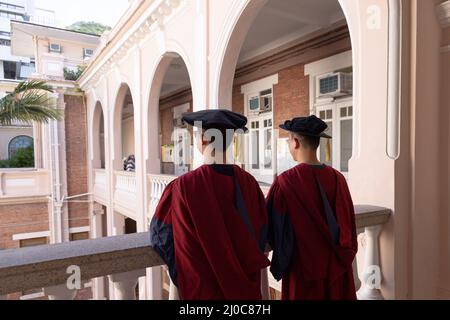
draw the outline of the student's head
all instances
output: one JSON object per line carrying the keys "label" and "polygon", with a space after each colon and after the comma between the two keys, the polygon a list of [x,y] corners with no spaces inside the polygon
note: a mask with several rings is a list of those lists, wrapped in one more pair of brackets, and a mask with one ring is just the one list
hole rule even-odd
{"label": "student's head", "polygon": [[203,154],[209,150],[220,153],[225,153],[228,148],[231,144],[233,142],[234,130],[227,129],[221,128],[214,128],[204,129],[202,128],[198,133],[197,146],[198,150]]}
{"label": "student's head", "polygon": [[320,137],[312,137],[303,135],[293,132],[289,132],[289,141],[288,139],[290,153],[295,159],[298,152],[305,153],[316,153],[318,148],[320,144]]}
{"label": "student's head", "polygon": [[331,137],[324,133],[328,128],[327,124],[315,116],[309,116],[311,117],[295,118],[285,122],[280,128],[289,131],[289,138],[288,143],[290,152],[295,161],[300,161],[306,159],[316,159],[317,151],[320,145],[320,139],[323,138],[331,139]]}
{"label": "student's head", "polygon": [[183,118],[183,121],[195,127],[197,131],[197,149],[206,157],[215,157],[219,154],[222,158],[233,141],[233,137],[235,133],[244,133],[249,130],[245,127],[247,123],[247,118],[239,114],[226,110],[219,109],[221,110],[206,110],[198,112],[186,114]]}

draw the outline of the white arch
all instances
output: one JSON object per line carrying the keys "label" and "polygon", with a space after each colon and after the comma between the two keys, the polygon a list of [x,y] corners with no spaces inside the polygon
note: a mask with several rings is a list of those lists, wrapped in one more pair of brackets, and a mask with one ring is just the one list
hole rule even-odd
{"label": "white arch", "polygon": [[[133,92],[130,87],[128,83],[122,82],[116,92],[115,99],[113,104],[113,108],[111,113],[111,117],[110,126],[111,124],[110,132],[113,133],[109,135],[112,142],[111,145],[112,148],[111,153],[111,159],[113,162],[113,169],[115,170],[121,167],[122,139],[122,113],[123,107],[127,92],[130,91],[133,103],[135,101],[133,97]],[[133,107],[136,108],[135,104]]]}
{"label": "white arch", "polygon": [[178,43],[174,41],[167,41],[167,51],[160,55],[153,65],[150,80],[146,87],[144,101],[144,107],[146,108],[144,112],[143,127],[147,129],[147,133],[144,139],[144,156],[147,163],[147,170],[150,172],[159,172],[158,162],[159,164],[159,147],[159,116],[159,102],[160,94],[164,78],[172,60],[178,57],[182,59],[186,66],[191,86],[193,101],[196,101],[195,84],[192,80],[194,75],[193,69],[186,53]]}

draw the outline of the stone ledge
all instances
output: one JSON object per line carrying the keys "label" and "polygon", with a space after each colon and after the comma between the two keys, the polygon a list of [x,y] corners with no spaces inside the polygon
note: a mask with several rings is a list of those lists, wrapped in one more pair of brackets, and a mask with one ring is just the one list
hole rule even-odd
{"label": "stone ledge", "polygon": [[148,233],[135,234],[91,240],[86,240],[55,245],[0,251],[0,295],[38,288],[58,285],[66,283],[70,275],[65,272],[69,266],[80,266],[82,280],[88,280],[96,277],[117,274],[165,264],[149,245],[149,238]]}
{"label": "stone ledge", "polygon": [[391,215],[391,210],[389,209],[375,206],[363,205],[355,205],[356,225],[357,229],[373,226],[386,224],[389,220]]}
{"label": "stone ledge", "polygon": [[[81,280],[89,280],[97,277],[124,273],[164,265],[163,261],[149,245],[149,233],[144,233],[135,234],[72,242],[54,245],[0,251],[0,295],[45,287],[60,285],[66,283],[70,275],[66,271],[69,266],[80,266]],[[372,206],[360,205],[355,207],[357,228],[361,228],[384,224],[389,220],[391,213],[388,209]]]}

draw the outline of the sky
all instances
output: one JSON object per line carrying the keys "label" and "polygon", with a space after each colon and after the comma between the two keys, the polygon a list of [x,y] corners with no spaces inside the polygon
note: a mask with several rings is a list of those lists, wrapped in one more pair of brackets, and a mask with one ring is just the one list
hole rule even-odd
{"label": "sky", "polygon": [[76,0],[72,1],[64,0],[36,0],[36,7],[56,11],[56,18],[58,27],[66,27],[77,21],[94,21],[113,27],[125,11],[128,6],[129,0]]}

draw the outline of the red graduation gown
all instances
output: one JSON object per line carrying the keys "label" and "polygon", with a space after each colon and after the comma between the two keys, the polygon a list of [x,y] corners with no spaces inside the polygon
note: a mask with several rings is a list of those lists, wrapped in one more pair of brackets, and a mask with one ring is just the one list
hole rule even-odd
{"label": "red graduation gown", "polygon": [[263,252],[267,242],[267,217],[264,196],[254,178],[237,166],[204,166],[183,176],[174,181],[165,189],[150,227],[151,244],[168,265],[171,278],[178,288],[181,300],[261,300],[261,269],[269,266],[270,262]]}
{"label": "red graduation gown", "polygon": [[[282,292],[282,300],[355,300],[356,296],[353,276],[352,263],[357,252],[357,238],[354,208],[349,190],[345,178],[331,167],[301,164],[278,177],[270,190],[267,202],[269,214],[269,242],[273,250],[271,272],[277,280],[283,279]],[[327,221],[319,187],[316,181],[315,176],[324,190],[331,207],[334,212],[340,231],[337,245],[333,242]]]}

